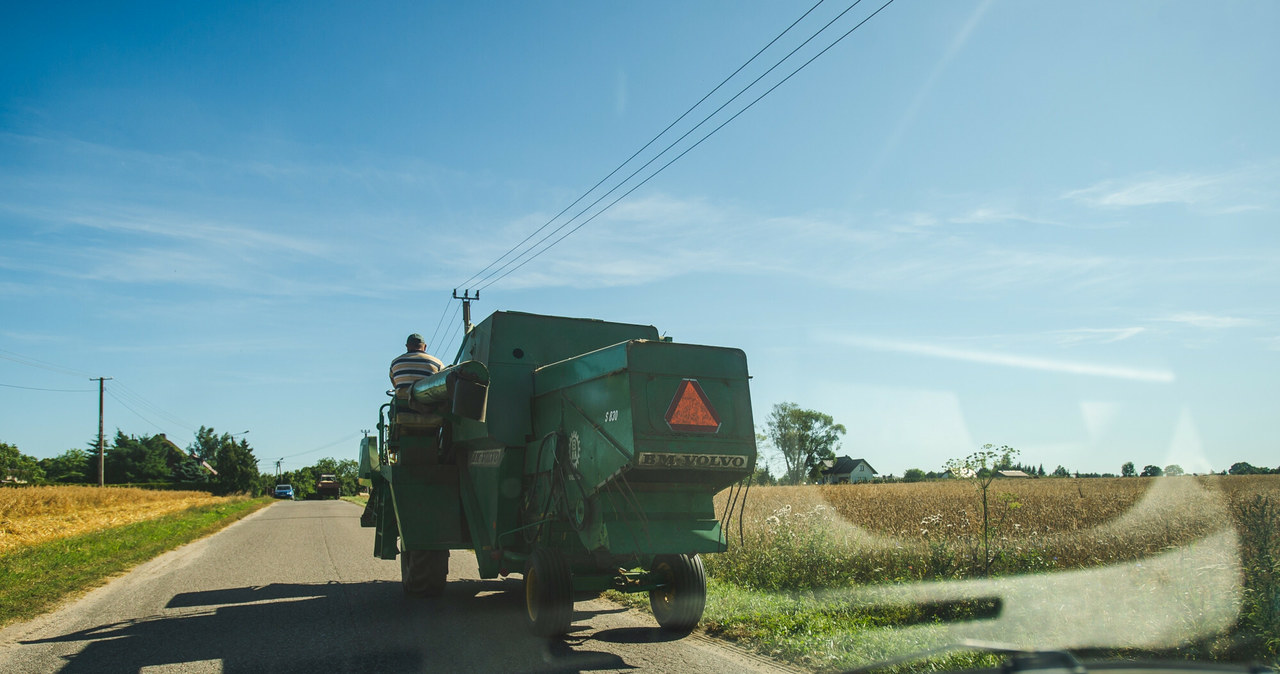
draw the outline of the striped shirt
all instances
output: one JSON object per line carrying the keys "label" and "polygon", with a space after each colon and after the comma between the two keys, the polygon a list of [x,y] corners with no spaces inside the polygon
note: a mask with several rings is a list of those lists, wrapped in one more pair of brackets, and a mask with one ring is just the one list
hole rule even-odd
{"label": "striped shirt", "polygon": [[441,370],[443,366],[442,362],[434,356],[421,351],[409,351],[393,360],[390,369],[390,377],[397,394],[403,397],[407,397],[410,388],[414,382],[431,375]]}

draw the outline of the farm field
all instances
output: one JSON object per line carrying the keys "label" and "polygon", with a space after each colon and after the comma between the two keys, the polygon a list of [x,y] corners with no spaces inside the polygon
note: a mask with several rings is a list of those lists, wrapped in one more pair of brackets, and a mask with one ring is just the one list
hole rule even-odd
{"label": "farm field", "polygon": [[[990,566],[982,568],[982,497],[974,483],[962,480],[910,483],[751,488],[741,520],[730,524],[730,552],[710,557],[712,572],[749,587],[776,589],[863,584],[908,580],[962,578],[985,572],[992,575],[1087,567],[1146,556],[1199,539],[1233,521],[1242,535],[1263,524],[1249,520],[1249,506],[1261,498],[1280,504],[1280,476],[1181,477],[1171,478],[1116,478],[1011,480],[994,482],[988,493]],[[730,496],[726,491],[717,498],[718,512],[723,512]]]}
{"label": "farm field", "polygon": [[[851,667],[968,638],[1020,643],[1027,647],[1099,648],[1191,658],[1276,661],[1280,639],[1280,476],[1167,477],[1163,478],[996,480],[988,492],[989,523],[983,535],[981,493],[971,481],[751,488],[742,517],[729,525],[730,551],[704,557],[713,593],[704,623],[710,633],[740,639],[762,651],[818,669]],[[725,513],[732,495],[719,496],[717,513]]]}
{"label": "farm field", "polygon": [[185,491],[165,491],[130,488],[71,486],[43,486],[36,487],[0,489],[0,554],[22,547],[155,518],[196,506],[227,502],[230,497],[215,497],[203,492]]}

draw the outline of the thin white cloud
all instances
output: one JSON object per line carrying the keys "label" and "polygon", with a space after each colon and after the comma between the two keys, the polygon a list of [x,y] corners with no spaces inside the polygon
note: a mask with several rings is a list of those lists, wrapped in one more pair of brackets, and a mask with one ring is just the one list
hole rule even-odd
{"label": "thin white cloud", "polygon": [[1258,320],[1250,318],[1194,312],[1181,312],[1157,319],[1164,322],[1178,323],[1200,328],[1213,329],[1223,329],[1253,326],[1259,324]]}
{"label": "thin white cloud", "polygon": [[231,224],[195,217],[188,214],[149,209],[126,208],[104,203],[55,208],[27,208],[0,203],[0,209],[54,225],[72,225],[104,231],[191,242],[197,244],[231,248],[242,252],[255,249],[318,256],[332,253],[331,247],[313,239],[277,234],[264,227]]}
{"label": "thin white cloud", "polygon": [[979,207],[959,216],[952,217],[947,221],[957,224],[996,224],[1010,222],[1022,222],[1031,224],[1060,225],[1060,222],[1052,220],[1030,216],[1013,209],[997,207]]}
{"label": "thin white cloud", "polygon": [[1068,346],[1084,343],[1098,343],[1105,344],[1128,340],[1145,332],[1147,328],[1134,326],[1123,328],[1082,328],[1054,331],[1047,333],[1060,344]]}
{"label": "thin white cloud", "polygon": [[1215,173],[1151,174],[1125,180],[1106,180],[1085,188],[1066,192],[1061,198],[1082,203],[1092,207],[1113,209],[1168,204],[1179,204],[1208,210],[1216,214],[1229,214],[1265,209],[1265,205],[1274,201],[1272,186],[1277,178],[1277,171],[1272,165],[1249,165],[1240,169]]}
{"label": "thin white cloud", "polygon": [[878,351],[892,352],[1022,369],[1158,383],[1173,383],[1175,376],[1171,371],[1070,361],[1029,356],[964,349],[932,344],[875,338],[853,335],[827,335],[827,340],[848,346]]}
{"label": "thin white cloud", "polygon": [[1099,183],[1087,188],[1066,193],[1063,198],[1085,202],[1090,205],[1102,207],[1129,207],[1172,203],[1191,204],[1201,203],[1216,197],[1220,191],[1224,180],[1222,176],[1204,176],[1182,175],[1153,178],[1129,183],[1110,181]]}

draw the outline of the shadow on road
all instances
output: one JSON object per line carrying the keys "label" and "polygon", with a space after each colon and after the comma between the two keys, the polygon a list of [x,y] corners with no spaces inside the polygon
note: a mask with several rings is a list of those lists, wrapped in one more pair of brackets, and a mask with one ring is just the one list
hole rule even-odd
{"label": "shadow on road", "polygon": [[[398,582],[283,584],[183,593],[173,596],[162,613],[145,618],[108,624],[27,643],[86,642],[77,654],[68,657],[62,672],[138,671],[144,667],[215,661],[223,672],[271,672],[564,671],[568,672],[632,668],[618,655],[588,649],[589,641],[539,639],[528,635],[523,616],[523,595],[520,580],[450,582],[443,597],[420,599],[404,597]],[[612,630],[632,639],[644,640],[627,630]]]}

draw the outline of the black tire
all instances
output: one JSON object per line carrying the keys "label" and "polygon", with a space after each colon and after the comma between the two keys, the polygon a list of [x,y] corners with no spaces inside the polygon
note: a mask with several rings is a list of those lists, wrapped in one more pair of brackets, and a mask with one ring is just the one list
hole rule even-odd
{"label": "black tire", "polygon": [[665,554],[655,556],[651,569],[652,573],[664,579],[665,587],[649,591],[649,595],[652,611],[659,625],[666,630],[684,632],[691,631],[700,621],[705,607],[706,595],[706,577],[703,565],[699,556],[682,554],[678,555]]}
{"label": "black tire", "polygon": [[443,594],[447,579],[449,554],[449,550],[407,550],[401,552],[402,587],[406,595],[433,597]]}
{"label": "black tire", "polygon": [[526,615],[531,631],[538,636],[549,637],[564,634],[572,623],[573,599],[571,572],[567,562],[558,551],[537,547],[527,563],[524,576]]}

